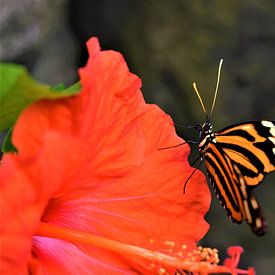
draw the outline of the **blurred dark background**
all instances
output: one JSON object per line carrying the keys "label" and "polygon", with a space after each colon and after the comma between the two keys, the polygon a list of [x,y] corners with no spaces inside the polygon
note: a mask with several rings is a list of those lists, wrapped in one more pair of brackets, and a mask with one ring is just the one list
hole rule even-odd
{"label": "blurred dark background", "polygon": [[[60,83],[71,84],[77,80],[77,67],[85,65],[87,58],[85,43],[91,36],[98,36],[103,49],[112,49],[122,52],[131,70],[142,78],[144,96],[147,102],[157,104],[171,116],[177,124],[193,125],[204,121],[205,117],[192,88],[192,81],[196,81],[205,103],[206,108],[210,108],[216,81],[217,69],[220,58],[224,58],[219,94],[212,118],[216,131],[233,123],[256,119],[275,119],[275,1],[248,1],[215,0],[211,1],[197,0],[193,1],[181,0],[103,0],[99,1],[87,0],[0,0],[0,29],[1,41],[0,56],[1,60],[25,64],[37,80],[52,85]],[[216,247],[223,253],[228,246],[240,245],[246,250],[240,263],[243,267],[254,266],[259,274],[274,275],[275,265],[275,175],[270,175],[256,191],[269,223],[269,231],[264,237],[255,237],[246,224],[233,225],[215,198],[206,219],[212,224],[209,232],[202,242],[202,245]],[[196,132],[191,129],[178,129],[178,134],[189,139],[196,139]],[[194,159],[197,155],[196,146],[190,158]]]}

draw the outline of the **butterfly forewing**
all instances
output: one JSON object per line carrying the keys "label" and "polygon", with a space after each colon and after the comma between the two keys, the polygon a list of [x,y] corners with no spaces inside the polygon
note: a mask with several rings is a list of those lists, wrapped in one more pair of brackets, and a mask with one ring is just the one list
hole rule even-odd
{"label": "butterfly forewing", "polygon": [[221,205],[225,208],[229,217],[235,222],[239,223],[243,220],[242,212],[240,208],[241,206],[240,202],[241,198],[238,186],[236,185],[237,179],[235,176],[233,168],[231,163],[227,160],[225,155],[219,147],[211,143],[210,142],[204,155],[205,165],[207,170],[207,174],[210,181],[219,200]]}
{"label": "butterfly forewing", "polygon": [[261,211],[258,201],[252,192],[252,188],[256,186],[262,182],[265,175],[275,170],[275,123],[270,121],[253,121],[239,124],[228,127],[211,135],[206,135],[201,143],[201,153],[205,161],[208,176],[222,205],[227,211],[228,216],[235,222],[241,223],[245,219],[256,234],[261,235],[266,232],[266,223]]}
{"label": "butterfly forewing", "polygon": [[223,149],[225,153],[232,161],[236,162],[248,185],[255,186],[259,184],[264,179],[264,175],[275,170],[275,122],[267,121],[254,121],[235,125],[226,128],[216,133],[215,134],[215,138],[218,145]]}

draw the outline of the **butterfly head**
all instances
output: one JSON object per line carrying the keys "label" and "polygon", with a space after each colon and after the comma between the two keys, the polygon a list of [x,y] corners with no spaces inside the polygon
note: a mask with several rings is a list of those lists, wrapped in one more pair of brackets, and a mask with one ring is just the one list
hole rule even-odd
{"label": "butterfly head", "polygon": [[201,124],[196,125],[196,130],[198,131],[199,135],[199,141],[200,141],[206,138],[210,138],[210,140],[213,136],[214,138],[213,133],[213,129],[212,122],[211,122],[207,120],[206,122],[201,125]]}

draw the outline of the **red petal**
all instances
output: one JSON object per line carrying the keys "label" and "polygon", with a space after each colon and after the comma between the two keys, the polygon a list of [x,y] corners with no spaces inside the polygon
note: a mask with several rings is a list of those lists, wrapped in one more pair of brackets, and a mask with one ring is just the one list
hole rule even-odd
{"label": "red petal", "polygon": [[[44,100],[34,104],[22,113],[14,130],[13,141],[19,151],[19,159],[23,161],[28,157],[40,155],[30,177],[33,184],[38,182],[50,188],[48,197],[49,203],[43,214],[43,221],[95,233],[102,236],[146,247],[151,248],[150,239],[154,239],[157,243],[155,249],[162,249],[164,240],[176,241],[178,247],[186,243],[192,250],[195,246],[195,242],[202,238],[208,229],[204,216],[209,207],[210,195],[205,179],[198,170],[188,184],[186,194],[183,194],[183,186],[192,171],[188,163],[189,146],[185,145],[176,148],[159,151],[158,148],[176,145],[183,141],[176,135],[171,119],[156,106],[145,104],[140,89],[141,83],[139,78],[130,73],[122,56],[118,53],[111,51],[100,51],[97,40],[93,39],[87,43],[91,56],[86,67],[80,70],[82,91],[79,95],[72,98],[53,101]],[[50,242],[46,239],[39,238],[39,246],[34,243],[34,250],[37,254],[39,268],[51,270],[51,266],[65,270],[71,265],[72,270],[87,260],[82,258],[84,250],[95,258],[90,263],[100,260],[111,271],[114,265],[118,268],[129,268],[130,263],[113,254],[93,248],[83,247],[79,250],[68,247],[68,253],[54,254],[45,251],[60,251],[60,242]],[[77,254],[74,262],[70,258],[72,254]]]}
{"label": "red petal", "polygon": [[38,182],[35,183],[30,181],[29,176],[29,168],[35,169],[35,167],[29,167],[28,163],[31,161],[26,161],[24,165],[21,163],[17,162],[16,157],[11,155],[4,155],[1,166],[1,236],[0,240],[1,252],[1,274],[28,274],[27,263],[31,257],[32,237],[37,228],[38,227],[41,215],[47,202],[48,196],[43,191],[44,187]]}

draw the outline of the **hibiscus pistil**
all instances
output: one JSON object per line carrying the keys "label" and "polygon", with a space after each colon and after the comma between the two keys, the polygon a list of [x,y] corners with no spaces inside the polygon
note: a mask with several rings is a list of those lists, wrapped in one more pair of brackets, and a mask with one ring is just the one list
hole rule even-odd
{"label": "hibiscus pistil", "polygon": [[[174,241],[165,241],[164,245],[169,247],[169,252],[164,253],[109,239],[73,229],[64,228],[51,224],[41,222],[39,227],[35,235],[37,236],[60,239],[74,243],[83,244],[105,249],[129,257],[136,257],[144,259],[148,261],[148,270],[156,272],[158,274],[169,274],[166,270],[166,268],[174,268],[177,270],[177,274],[182,274],[187,271],[196,274],[216,274],[220,273],[235,274],[244,274],[253,275],[254,270],[250,269],[246,270],[236,269],[240,259],[240,255],[244,250],[240,247],[230,247],[228,250],[228,254],[231,258],[226,260],[227,265],[221,266],[217,265],[219,261],[218,253],[217,249],[205,248],[200,246],[185,256],[184,257],[182,251],[173,252],[172,250],[175,245]],[[186,249],[186,245],[182,245],[182,250]],[[152,238],[149,242],[153,242]]]}

